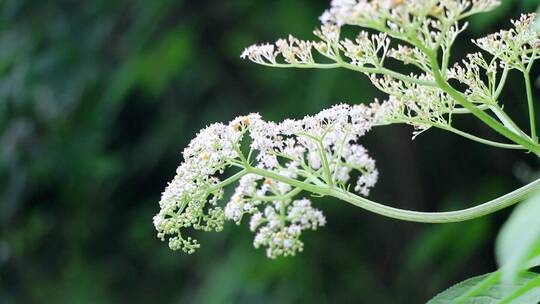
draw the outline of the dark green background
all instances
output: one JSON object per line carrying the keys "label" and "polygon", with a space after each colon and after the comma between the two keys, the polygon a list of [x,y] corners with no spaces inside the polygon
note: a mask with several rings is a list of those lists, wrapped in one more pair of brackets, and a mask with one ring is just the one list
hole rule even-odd
{"label": "dark green background", "polygon": [[[151,218],[158,210],[159,196],[181,160],[180,152],[199,129],[214,121],[227,121],[236,116],[255,111],[274,121],[315,113],[337,102],[360,103],[385,96],[375,91],[364,76],[345,70],[271,70],[239,59],[243,47],[256,42],[272,41],[289,33],[309,39],[321,12],[329,5],[327,0],[133,1],[32,1],[2,0],[0,8],[0,303],[420,303],[459,280],[496,269],[492,251],[494,237],[508,212],[461,224],[435,226],[400,222],[370,214],[345,203],[327,199],[315,199],[327,216],[328,225],[319,231],[304,233],[305,251],[298,257],[268,261],[263,250],[254,250],[248,227],[228,224],[222,233],[196,234],[203,246],[195,256],[174,252],[156,238]],[[449,210],[473,205],[516,188],[538,167],[525,153],[495,150],[434,129],[411,142],[411,127],[394,126],[372,131],[363,142],[377,162],[382,176],[371,197],[399,207],[420,210]],[[471,27],[456,46],[456,59],[475,50],[469,39],[509,26],[509,19],[534,10],[540,1],[508,1],[498,11],[471,19]],[[526,129],[524,86],[518,74],[514,74],[503,99],[507,110]],[[474,119],[462,119],[458,125],[484,137],[498,138]]]}

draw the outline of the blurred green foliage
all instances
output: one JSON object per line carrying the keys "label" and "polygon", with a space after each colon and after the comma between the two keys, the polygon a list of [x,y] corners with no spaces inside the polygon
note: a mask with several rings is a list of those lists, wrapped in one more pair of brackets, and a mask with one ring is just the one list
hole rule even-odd
{"label": "blurred green foliage", "polygon": [[[515,207],[513,212],[500,230],[496,240],[495,253],[499,267],[498,271],[468,279],[455,285],[440,293],[428,302],[428,304],[437,304],[452,303],[456,304],[475,303],[483,303],[487,304],[496,303],[500,304],[507,303],[523,304],[536,303],[540,300],[540,273],[528,270],[534,269],[540,265],[540,223],[537,219],[540,212],[540,193],[537,193]],[[466,235],[471,233],[463,233]]]}
{"label": "blurred green foliage", "polygon": [[[240,51],[247,45],[292,33],[309,38],[321,11],[329,5],[327,0],[226,1],[158,0],[79,1],[71,0],[40,1],[2,0],[0,10],[0,303],[420,303],[457,281],[496,269],[491,247],[496,233],[507,213],[458,225],[433,226],[396,222],[367,213],[340,202],[322,199],[317,204],[327,213],[328,225],[319,232],[306,235],[304,253],[298,257],[271,261],[250,245],[252,236],[246,228],[229,226],[223,234],[199,235],[203,246],[193,257],[171,251],[156,238],[151,219],[158,209],[159,195],[180,161],[180,151],[200,128],[214,121],[225,121],[243,113],[257,111],[272,120],[302,116],[339,102],[359,103],[385,97],[373,89],[364,76],[348,71],[304,71],[267,69],[239,60]],[[521,183],[514,175],[525,176],[527,167],[536,165],[526,154],[490,149],[438,131],[429,132],[413,141],[408,127],[393,127],[372,131],[365,144],[377,160],[382,178],[373,196],[382,201],[417,210],[447,210],[474,204],[508,191]],[[536,8],[538,0],[508,1],[496,12],[471,20],[471,30],[462,39],[455,57],[476,51],[468,39],[509,26],[509,19]],[[524,94],[521,81],[516,77],[504,99],[510,112],[526,126]],[[495,136],[474,121],[462,121],[464,127],[484,135]]]}
{"label": "blurred green foliage", "polygon": [[[537,273],[525,272],[516,277],[516,281],[511,283],[505,282],[490,282],[494,278],[498,278],[499,273],[488,274],[472,278],[458,284],[439,294],[433,299],[428,302],[428,304],[465,304],[472,303],[499,304],[505,304],[509,303],[520,304],[538,303],[538,299],[540,299],[540,288],[530,288],[531,284],[538,286],[539,275]],[[520,292],[527,289],[530,292]]]}

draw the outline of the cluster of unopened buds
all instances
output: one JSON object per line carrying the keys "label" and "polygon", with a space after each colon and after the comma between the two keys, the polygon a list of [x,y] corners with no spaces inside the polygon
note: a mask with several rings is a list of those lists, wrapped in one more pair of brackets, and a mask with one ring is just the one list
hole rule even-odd
{"label": "cluster of unopened buds", "polygon": [[[374,101],[370,106],[341,104],[299,120],[288,119],[278,123],[265,121],[257,113],[239,117],[227,124],[217,123],[204,128],[183,152],[183,163],[178,167],[176,175],[164,191],[160,203],[160,211],[153,220],[161,240],[168,240],[170,248],[192,253],[199,247],[197,241],[185,235],[186,230],[221,231],[226,220],[239,224],[248,216],[250,229],[255,232],[254,247],[265,247],[268,258],[293,255],[302,250],[301,233],[305,230],[314,230],[327,223],[321,211],[313,207],[311,201],[300,196],[305,193],[323,196],[330,195],[377,213],[404,220],[434,222],[460,220],[476,215],[448,214],[426,215],[422,213],[403,211],[371,202],[364,198],[377,181],[378,175],[374,161],[359,142],[372,127],[394,123],[403,123],[415,126],[415,136],[432,127],[440,128],[482,143],[503,148],[530,150],[540,156],[540,149],[533,141],[534,136],[526,136],[502,110],[499,99],[509,69],[516,69],[527,73],[538,58],[540,35],[534,26],[535,14],[525,15],[518,21],[513,21],[514,28],[473,41],[492,58],[487,59],[480,53],[471,54],[460,64],[450,67],[451,48],[457,37],[467,27],[460,22],[471,15],[491,10],[501,3],[497,0],[332,0],[330,9],[321,16],[322,26],[314,32],[319,41],[306,41],[290,36],[273,44],[253,45],[244,51],[241,57],[262,65],[274,67],[325,68],[344,68],[361,72],[380,90],[389,96],[385,102]],[[455,114],[472,114],[516,144],[494,142],[459,130],[452,124]],[[376,35],[362,30],[355,39],[341,38],[341,27],[346,25],[358,26],[381,32]],[[415,67],[416,73],[403,74],[385,67],[389,59]],[[227,204],[222,204],[226,187],[237,185]],[[461,92],[451,85],[451,81],[461,82],[468,88]],[[485,113],[487,109],[492,110],[500,122]]]}

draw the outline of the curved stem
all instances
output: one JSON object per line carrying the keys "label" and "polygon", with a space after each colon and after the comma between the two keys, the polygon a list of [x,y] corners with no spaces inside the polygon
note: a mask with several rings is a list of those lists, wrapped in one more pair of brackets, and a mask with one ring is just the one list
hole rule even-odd
{"label": "curved stem", "polygon": [[505,67],[502,74],[501,78],[497,87],[493,95],[494,100],[498,100],[506,83],[507,77],[509,72],[509,68],[507,67]]}
{"label": "curved stem", "polygon": [[456,134],[471,140],[487,145],[499,148],[507,149],[520,150],[525,150],[527,149],[520,145],[518,145],[501,143],[485,139],[451,127],[446,128],[438,127],[440,128]]}
{"label": "curved stem", "polygon": [[[493,141],[473,135],[450,126],[436,123],[432,123],[430,126],[456,134],[470,140],[483,144],[499,148],[517,150],[528,150],[520,145],[502,143]],[[414,120],[410,119],[407,121],[402,121],[400,120],[392,122],[394,123],[401,123],[405,124]],[[416,123],[424,123],[419,121]]]}
{"label": "curved stem", "polygon": [[354,194],[339,189],[335,189],[331,191],[330,195],[348,202],[356,206],[384,216],[405,221],[427,223],[448,223],[465,221],[481,217],[485,215],[493,213],[517,203],[527,198],[535,192],[540,190],[540,178],[514,191],[483,204],[470,208],[456,211],[444,212],[423,212],[404,210],[380,204]]}
{"label": "curved stem", "polygon": [[540,190],[540,179],[534,181],[514,191],[483,204],[470,208],[456,211],[444,212],[422,212],[406,210],[392,207],[375,202],[359,196],[342,189],[334,187],[323,187],[289,178],[266,170],[250,167],[245,171],[255,174],[289,184],[315,194],[334,197],[371,212],[388,217],[405,221],[427,223],[449,223],[466,221],[490,214],[515,204],[527,198],[535,192]]}

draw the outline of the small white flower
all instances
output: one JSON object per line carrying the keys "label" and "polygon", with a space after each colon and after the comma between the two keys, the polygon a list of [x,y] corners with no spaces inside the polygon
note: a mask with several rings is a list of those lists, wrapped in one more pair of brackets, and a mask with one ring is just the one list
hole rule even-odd
{"label": "small white flower", "polygon": [[487,75],[488,83],[496,83],[498,70],[498,62],[496,61],[487,62],[481,53],[467,54],[467,60],[462,60],[462,65],[456,64],[453,68],[448,71],[448,77],[455,79],[468,86],[468,88],[465,93],[471,102],[482,104],[489,104],[494,102],[495,96],[493,96],[493,91],[482,79],[484,74]]}
{"label": "small white flower", "polygon": [[538,45],[540,42],[540,33],[534,26],[536,18],[536,14],[529,14],[527,15],[522,15],[519,20],[512,20],[513,28],[509,30],[504,30],[473,41],[476,44],[485,51],[500,59],[505,67],[519,69],[523,70],[525,65],[532,61],[540,58],[540,53],[538,50]]}

